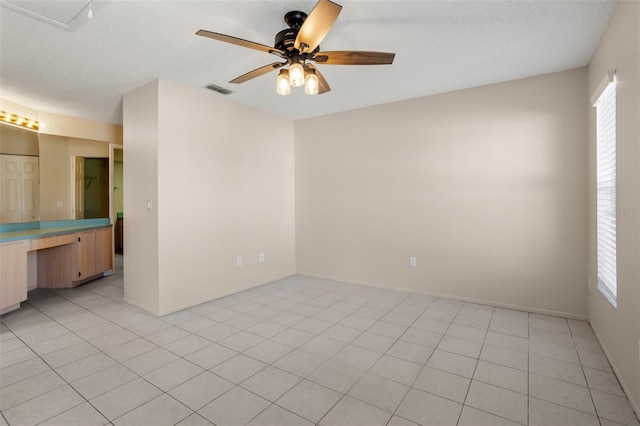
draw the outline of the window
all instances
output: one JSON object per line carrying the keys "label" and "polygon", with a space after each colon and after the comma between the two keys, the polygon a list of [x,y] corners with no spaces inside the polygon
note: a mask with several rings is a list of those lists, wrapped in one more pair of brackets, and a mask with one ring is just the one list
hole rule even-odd
{"label": "window", "polygon": [[597,264],[598,288],[613,305],[617,308],[617,265],[616,242],[616,89],[614,76],[599,97],[596,103],[597,128],[596,137],[597,161]]}

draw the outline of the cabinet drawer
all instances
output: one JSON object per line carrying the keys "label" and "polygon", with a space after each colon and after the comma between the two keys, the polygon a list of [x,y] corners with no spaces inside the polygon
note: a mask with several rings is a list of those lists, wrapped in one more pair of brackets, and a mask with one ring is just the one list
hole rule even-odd
{"label": "cabinet drawer", "polygon": [[35,239],[31,241],[31,250],[39,250],[69,244],[75,243],[75,234],[65,234],[61,235]]}

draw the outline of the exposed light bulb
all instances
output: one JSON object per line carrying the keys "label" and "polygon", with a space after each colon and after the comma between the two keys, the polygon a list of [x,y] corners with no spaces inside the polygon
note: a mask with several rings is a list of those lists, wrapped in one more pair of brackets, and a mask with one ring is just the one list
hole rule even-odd
{"label": "exposed light bulb", "polygon": [[0,111],[0,120],[7,123],[11,125],[17,126],[31,130],[36,131],[40,130],[40,124],[37,120],[22,116],[21,116],[4,111]]}
{"label": "exposed light bulb", "polygon": [[281,69],[279,73],[277,80],[277,95],[289,95],[291,90],[289,80],[290,79],[289,75],[289,71],[285,69]]}
{"label": "exposed light bulb", "polygon": [[304,70],[302,64],[295,62],[291,64],[289,70],[290,82],[291,86],[296,87],[302,86],[305,82],[304,77]]}
{"label": "exposed light bulb", "polygon": [[305,94],[310,95],[314,95],[318,94],[319,85],[318,78],[314,69],[308,69],[305,73]]}
{"label": "exposed light bulb", "polygon": [[88,19],[91,20],[93,19],[92,2],[92,0],[90,0],[89,4]]}

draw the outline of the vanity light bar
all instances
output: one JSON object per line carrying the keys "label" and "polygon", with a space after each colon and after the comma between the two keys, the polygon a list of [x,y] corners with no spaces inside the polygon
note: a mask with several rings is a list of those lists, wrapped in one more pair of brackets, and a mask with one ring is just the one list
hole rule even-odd
{"label": "vanity light bar", "polygon": [[26,117],[21,116],[4,111],[0,111],[0,121],[6,123],[24,128],[35,131],[38,131],[40,127],[40,123],[36,120]]}

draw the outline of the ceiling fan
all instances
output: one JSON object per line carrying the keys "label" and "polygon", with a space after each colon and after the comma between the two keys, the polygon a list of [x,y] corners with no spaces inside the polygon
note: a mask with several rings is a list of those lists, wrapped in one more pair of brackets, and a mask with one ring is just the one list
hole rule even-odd
{"label": "ceiling fan", "polygon": [[[278,32],[275,37],[275,42],[273,47],[227,35],[200,29],[196,34],[202,36],[279,56],[284,61],[269,64],[246,73],[230,81],[230,83],[242,83],[280,68],[277,79],[277,93],[281,95],[288,95],[291,87],[305,86],[305,94],[322,94],[331,90],[326,80],[320,72],[312,63],[327,65],[373,65],[392,64],[396,53],[364,51],[320,51],[320,44],[334,24],[343,7],[329,0],[319,0],[309,15],[300,11],[292,11],[285,14],[284,19],[289,28]],[[280,69],[288,65],[289,69]]]}

